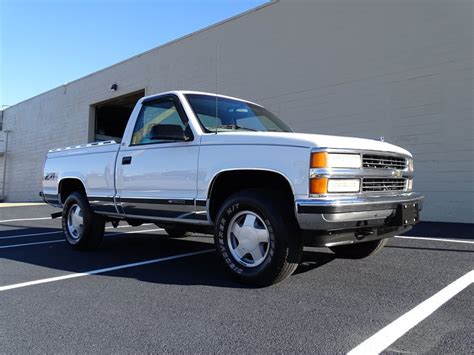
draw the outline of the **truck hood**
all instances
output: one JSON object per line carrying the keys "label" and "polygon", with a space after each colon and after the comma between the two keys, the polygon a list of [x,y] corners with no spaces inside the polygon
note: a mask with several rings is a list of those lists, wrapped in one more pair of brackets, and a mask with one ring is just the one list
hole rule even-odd
{"label": "truck hood", "polygon": [[411,156],[410,152],[398,146],[389,143],[376,140],[360,138],[314,134],[283,132],[240,132],[220,132],[214,135],[207,135],[203,137],[203,144],[209,143],[216,144],[264,144],[279,145],[296,146],[312,148],[329,148],[352,149],[381,151],[397,153]]}

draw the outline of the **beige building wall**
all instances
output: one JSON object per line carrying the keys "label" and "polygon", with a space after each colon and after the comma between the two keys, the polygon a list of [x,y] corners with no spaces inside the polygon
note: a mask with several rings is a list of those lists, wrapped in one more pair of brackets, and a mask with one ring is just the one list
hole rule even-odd
{"label": "beige building wall", "polygon": [[[144,88],[147,94],[176,89],[211,91],[249,99],[263,104],[278,114],[298,131],[374,138],[385,137],[385,141],[403,146],[412,152],[415,158],[415,189],[427,195],[423,220],[474,223],[474,196],[473,31],[473,3],[469,0],[435,1],[360,0],[346,1],[293,1],[286,0],[273,3],[145,53],[33,98],[5,110],[5,129],[11,129],[7,174],[7,195],[9,200],[35,200],[41,187],[42,167],[46,151],[51,148],[86,142],[91,135],[89,121],[92,104]],[[113,82],[118,84],[117,93],[109,90]]]}

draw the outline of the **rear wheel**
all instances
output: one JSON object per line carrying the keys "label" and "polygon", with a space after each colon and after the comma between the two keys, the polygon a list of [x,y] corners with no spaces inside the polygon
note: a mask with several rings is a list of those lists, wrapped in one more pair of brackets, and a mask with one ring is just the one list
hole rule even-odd
{"label": "rear wheel", "polygon": [[254,189],[238,192],[227,199],[221,207],[216,220],[215,240],[218,253],[220,254],[227,268],[238,281],[259,286],[265,286],[280,282],[292,274],[297,267],[301,258],[303,245],[301,234],[297,227],[292,211],[287,202],[276,194],[265,190]]}
{"label": "rear wheel", "polygon": [[62,226],[66,241],[75,249],[80,250],[93,250],[98,248],[102,241],[104,233],[105,221],[103,217],[94,213],[91,209],[85,196],[79,192],[72,192],[67,198],[64,204],[62,215]]}
{"label": "rear wheel", "polygon": [[351,259],[361,259],[379,253],[386,244],[388,239],[380,239],[382,240],[377,240],[365,242],[355,244],[335,246],[328,248],[335,253],[337,257]]}

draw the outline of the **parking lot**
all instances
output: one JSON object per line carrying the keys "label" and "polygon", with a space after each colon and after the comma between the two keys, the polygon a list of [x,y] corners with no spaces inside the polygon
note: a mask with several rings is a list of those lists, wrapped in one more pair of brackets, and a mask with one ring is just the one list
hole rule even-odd
{"label": "parking lot", "polygon": [[184,239],[170,239],[153,223],[134,228],[122,224],[115,230],[108,223],[103,246],[96,252],[80,252],[71,250],[61,237],[60,219],[50,220],[49,214],[58,210],[42,205],[0,208],[0,353],[46,352],[50,353],[133,352],[303,353],[336,353],[376,351],[386,339],[392,337],[394,342],[384,350],[388,353],[450,353],[465,354],[474,352],[473,288],[474,238],[471,225],[459,229],[439,224],[424,224],[409,232],[407,236],[393,238],[379,255],[362,260],[336,259],[327,248],[306,248],[303,262],[294,275],[282,283],[266,288],[245,287],[230,280],[213,249],[212,237],[198,235]]}

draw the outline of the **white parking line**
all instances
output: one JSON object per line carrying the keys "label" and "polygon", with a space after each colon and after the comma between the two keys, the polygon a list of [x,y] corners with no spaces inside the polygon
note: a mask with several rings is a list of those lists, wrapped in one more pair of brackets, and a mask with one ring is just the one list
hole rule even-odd
{"label": "white parking line", "polygon": [[15,222],[22,221],[26,221],[43,220],[50,220],[53,218],[49,217],[40,217],[36,218],[32,218],[18,219],[0,220],[0,223]]}
{"label": "white parking line", "polygon": [[417,306],[394,321],[363,342],[347,354],[349,355],[360,355],[379,354],[410,330],[434,312],[457,294],[474,282],[474,270],[472,270],[444,288],[431,297],[421,303]]}
{"label": "white parking line", "polygon": [[[19,235],[1,236],[0,235],[0,240],[12,239],[26,237],[37,236],[55,234],[62,233],[62,231],[55,231],[53,232],[49,232],[35,233]],[[111,226],[107,227],[104,229],[123,228],[136,228],[129,225],[124,225],[115,227]],[[149,223],[147,224],[142,224],[142,226],[152,225]]]}
{"label": "white parking line", "polygon": [[112,267],[94,270],[81,273],[68,274],[66,275],[55,277],[26,282],[10,285],[0,287],[0,292],[3,291],[25,287],[30,286],[41,284],[54,282],[69,279],[87,276],[104,273],[124,269],[157,263],[192,256],[198,255],[211,252],[216,249],[208,249],[201,251],[188,253],[165,257],[138,262],[120,265]]}
{"label": "white parking line", "polygon": [[0,240],[12,239],[28,237],[33,236],[49,235],[54,234],[58,234],[63,232],[61,231],[56,231],[54,232],[46,232],[29,234],[15,235],[11,236],[13,235],[8,236],[0,237]]}
{"label": "white parking line", "polygon": [[62,239],[60,240],[52,240],[39,242],[29,243],[13,244],[15,245],[0,246],[0,249],[6,249],[10,248],[27,246],[34,245],[47,244],[51,243],[55,243],[64,242],[64,240]]}
{"label": "white parking line", "polygon": [[[16,244],[12,245],[0,246],[0,249],[6,249],[10,248],[27,246],[45,244],[52,243],[65,242],[64,238],[59,240],[53,240],[37,242],[27,243]],[[159,231],[161,231],[165,229],[158,228],[157,229],[143,230],[136,230],[128,232],[116,233],[111,233],[105,235],[107,236],[114,236],[126,234],[146,233],[150,232]]]}
{"label": "white parking line", "polygon": [[395,238],[405,239],[424,240],[435,241],[448,242],[457,243],[470,244],[474,244],[474,241],[465,240],[451,239],[436,238],[422,237],[402,236],[395,236]]}

